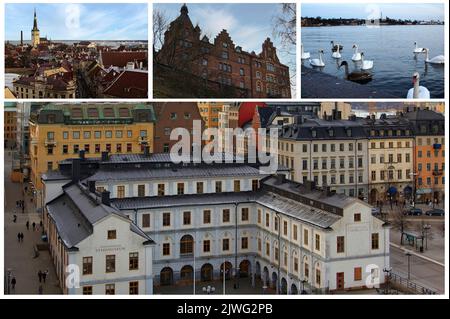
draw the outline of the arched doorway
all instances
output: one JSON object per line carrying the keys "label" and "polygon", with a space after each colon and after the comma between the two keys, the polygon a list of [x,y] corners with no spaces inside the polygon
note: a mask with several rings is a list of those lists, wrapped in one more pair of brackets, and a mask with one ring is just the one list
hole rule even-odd
{"label": "arched doorway", "polygon": [[181,283],[187,284],[191,284],[193,280],[193,267],[189,265],[186,265],[182,267],[180,271],[180,279]]}
{"label": "arched doorway", "polygon": [[282,278],[281,281],[280,293],[283,294],[287,294],[287,282],[285,278]]}
{"label": "arched doorway", "polygon": [[268,287],[270,282],[269,273],[269,272],[267,267],[264,267],[263,272],[263,278],[262,278],[264,285]]}
{"label": "arched doorway", "polygon": [[208,264],[204,264],[201,268],[201,280],[204,281],[212,281],[213,279],[213,267],[211,264],[207,263]]}
{"label": "arched doorway", "polygon": [[180,256],[185,256],[192,255],[194,251],[194,241],[192,236],[190,235],[184,235],[180,240]]}
{"label": "arched doorway", "polygon": [[407,185],[409,186],[406,186],[403,190],[404,197],[406,200],[410,200],[412,198],[412,194],[413,190],[411,186]]}
{"label": "arched doorway", "polygon": [[245,278],[249,276],[251,271],[250,262],[249,260],[242,260],[239,266],[239,277],[241,278]]}
{"label": "arched doorway", "polygon": [[173,270],[169,267],[165,267],[161,270],[160,275],[160,285],[172,285],[173,283]]}
{"label": "arched doorway", "polygon": [[232,273],[232,265],[230,262],[226,261],[226,262],[221,264],[220,269],[220,278],[223,279],[223,278],[224,268],[225,270],[225,279],[227,280],[231,279]]}
{"label": "arched doorway", "polygon": [[278,277],[276,272],[273,272],[272,275],[271,288],[276,289],[278,285]]}
{"label": "arched doorway", "polygon": [[261,279],[261,267],[259,262],[256,262],[255,265],[255,272],[256,278]]}
{"label": "arched doorway", "polygon": [[298,294],[298,290],[296,285],[294,284],[292,284],[291,287],[291,294],[295,295]]}
{"label": "arched doorway", "polygon": [[375,189],[371,189],[370,194],[370,204],[375,204],[377,202],[378,198],[377,189],[373,188]]}

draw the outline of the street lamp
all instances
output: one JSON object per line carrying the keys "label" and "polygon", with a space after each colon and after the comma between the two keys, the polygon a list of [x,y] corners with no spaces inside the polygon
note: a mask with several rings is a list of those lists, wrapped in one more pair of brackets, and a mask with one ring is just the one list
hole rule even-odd
{"label": "street lamp", "polygon": [[408,274],[407,279],[410,280],[410,260],[411,254],[408,250],[405,254],[406,257],[407,255],[408,263]]}
{"label": "street lamp", "polygon": [[11,292],[11,280],[12,270],[13,269],[9,268],[7,270],[7,294],[10,294]]}
{"label": "street lamp", "polygon": [[425,239],[425,249],[427,249],[428,236],[428,232],[431,228],[431,225],[430,224],[426,224],[424,225],[423,226],[423,231]]}
{"label": "street lamp", "polygon": [[302,289],[301,294],[306,294],[305,287],[305,283],[306,285],[307,280],[303,279],[304,280],[301,280],[302,285]]}
{"label": "street lamp", "polygon": [[384,272],[386,273],[385,278],[386,278],[385,287],[385,294],[389,294],[390,288],[390,286],[389,288],[391,276],[392,268],[390,267],[388,268],[384,268],[383,271]]}
{"label": "street lamp", "polygon": [[413,182],[413,206],[415,209],[416,197],[417,188],[416,183],[416,176],[419,174],[416,172],[412,172],[408,175],[412,176],[414,181]]}

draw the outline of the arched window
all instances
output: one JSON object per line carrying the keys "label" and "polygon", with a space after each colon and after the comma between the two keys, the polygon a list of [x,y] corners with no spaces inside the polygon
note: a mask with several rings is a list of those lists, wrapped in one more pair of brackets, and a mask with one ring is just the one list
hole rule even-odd
{"label": "arched window", "polygon": [[181,238],[180,243],[180,255],[184,255],[193,254],[194,245],[194,241],[192,236],[190,235],[185,235]]}

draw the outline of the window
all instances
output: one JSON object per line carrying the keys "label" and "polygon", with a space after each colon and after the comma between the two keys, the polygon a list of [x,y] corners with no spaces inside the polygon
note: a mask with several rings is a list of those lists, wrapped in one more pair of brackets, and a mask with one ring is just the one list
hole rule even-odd
{"label": "window", "polygon": [[293,240],[297,241],[298,237],[297,231],[298,233],[298,229],[297,225],[294,224],[293,227],[293,232],[292,230],[293,234],[292,233],[293,237]]}
{"label": "window", "polygon": [[169,212],[165,212],[164,214],[163,212],[163,223],[162,221],[163,226],[168,227],[166,226],[170,226],[171,222],[170,217],[171,217]]}
{"label": "window", "polygon": [[227,223],[230,222],[230,209],[223,209],[222,213],[222,217],[223,223]]}
{"label": "window", "polygon": [[248,237],[242,237],[241,240],[241,249],[248,249]]}
{"label": "window", "polygon": [[228,238],[224,238],[222,241],[222,250],[225,251],[229,251],[230,247],[229,243],[229,239]]}
{"label": "window", "polygon": [[361,220],[361,213],[355,213],[354,216],[354,222],[360,222]]}
{"label": "window", "polygon": [[92,274],[93,268],[93,257],[89,256],[90,257],[83,257],[83,275],[87,275]]}
{"label": "window", "polygon": [[138,185],[138,197],[145,197],[145,185]]}
{"label": "window", "polygon": [[309,237],[308,230],[306,229],[304,229],[303,236],[304,234],[303,243],[306,246],[310,245],[309,244]]}
{"label": "window", "polygon": [[222,192],[222,181],[216,181],[215,184],[215,189],[216,193],[218,193]]}
{"label": "window", "polygon": [[284,221],[283,224],[283,233],[286,237],[287,236],[288,230],[288,225],[287,221]]}
{"label": "window", "polygon": [[69,133],[66,131],[64,131],[63,134],[63,139],[68,139],[68,137]]}
{"label": "window", "polygon": [[315,234],[315,250],[320,251],[320,236],[319,234]]}
{"label": "window", "polygon": [[204,183],[202,182],[197,182],[196,184],[197,194],[202,194],[204,190]]}
{"label": "window", "polygon": [[234,180],[234,192],[240,192],[240,180]]}
{"label": "window", "polygon": [[377,233],[372,233],[372,241],[371,239],[372,246],[371,244],[372,248],[373,249],[379,249],[379,234]]}
{"label": "window", "polygon": [[165,194],[165,184],[158,184],[158,196],[164,196]]}
{"label": "window", "polygon": [[257,216],[257,223],[260,224],[261,224],[261,222],[262,216],[261,216],[262,214],[260,209],[258,209]]}
{"label": "window", "polygon": [[117,187],[117,198],[124,198],[125,196],[125,186],[121,185],[120,185],[118,186]]}
{"label": "window", "polygon": [[93,291],[92,286],[84,286],[83,289],[83,295],[92,295]]}
{"label": "window", "polygon": [[139,266],[139,257],[138,252],[131,252],[133,253],[129,253],[129,270],[138,270]]}
{"label": "window", "polygon": [[68,145],[63,145],[63,154],[68,154]]}
{"label": "window", "polygon": [[177,194],[179,195],[183,195],[184,193],[184,183],[177,183]]}
{"label": "window", "polygon": [[362,268],[360,267],[355,267],[354,270],[354,281],[358,281],[362,280]]}
{"label": "window", "polygon": [[337,236],[337,253],[343,253],[345,248],[344,249],[345,241],[344,236]]}
{"label": "window", "polygon": [[74,145],[73,146],[73,153],[76,154],[79,152],[79,146],[80,145],[76,144]]}
{"label": "window", "polygon": [[142,227],[145,228],[151,227],[150,226],[150,214],[143,214],[142,217]]}
{"label": "window", "polygon": [[134,281],[129,283],[129,294],[131,295],[135,295],[139,294],[139,283],[138,281]]}
{"label": "window", "polygon": [[204,210],[203,213],[203,223],[206,224],[210,224],[211,222],[211,211],[209,210]]}
{"label": "window", "polygon": [[252,181],[252,191],[257,191],[259,187],[259,180],[255,179],[253,180]]}
{"label": "window", "polygon": [[204,240],[203,243],[203,252],[210,252],[210,240]]}
{"label": "window", "polygon": [[170,243],[163,243],[162,252],[163,256],[169,256],[170,254]]}
{"label": "window", "polygon": [[115,272],[115,255],[106,255],[106,273]]}
{"label": "window", "polygon": [[107,233],[107,239],[109,240],[116,239],[117,237],[116,230],[108,230]]}
{"label": "window", "polygon": [[316,269],[316,285],[320,286],[321,282],[321,273],[320,269]]}
{"label": "window", "polygon": [[115,293],[115,284],[106,284],[105,287],[105,294],[108,295],[114,295]]}
{"label": "window", "polygon": [[248,221],[249,219],[249,209],[247,208],[242,208],[241,213],[241,220],[244,221]]}
{"label": "window", "polygon": [[192,254],[193,252],[193,242],[194,244],[193,237],[190,235],[185,235],[181,238],[180,243],[180,253],[181,255]]}
{"label": "window", "polygon": [[112,138],[112,131],[108,130],[106,131],[105,132],[105,137],[108,138]]}

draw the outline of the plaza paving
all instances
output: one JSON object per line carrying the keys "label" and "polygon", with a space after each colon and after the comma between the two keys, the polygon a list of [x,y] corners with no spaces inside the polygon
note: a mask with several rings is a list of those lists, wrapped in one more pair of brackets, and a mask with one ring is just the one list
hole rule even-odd
{"label": "plaza paving", "polygon": [[[42,283],[43,290],[43,294],[60,294],[61,290],[58,284],[55,270],[48,251],[41,251],[38,257],[34,259],[34,245],[42,243],[40,230],[33,231],[31,225],[34,221],[38,226],[41,219],[40,214],[36,213],[32,205],[28,196],[25,196],[26,208],[23,214],[21,209],[16,209],[16,200],[23,200],[22,188],[22,184],[18,183],[14,183],[10,181],[11,162],[11,152],[5,150],[4,180],[5,178],[5,202],[4,225],[4,254],[5,272],[11,271],[11,278],[15,277],[17,282],[14,290],[9,286],[9,292],[12,294],[38,294],[40,284],[37,274],[39,270],[44,271],[48,269],[49,273],[46,279],[46,284]],[[17,235],[20,231],[24,234],[23,244],[18,242]],[[26,230],[26,221],[30,221],[30,230]],[[17,220],[15,224],[13,221],[13,215],[17,214]],[[8,287],[6,284],[4,293],[8,293]]]}

